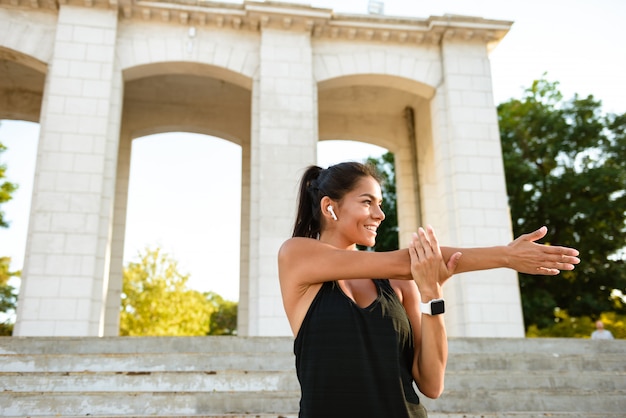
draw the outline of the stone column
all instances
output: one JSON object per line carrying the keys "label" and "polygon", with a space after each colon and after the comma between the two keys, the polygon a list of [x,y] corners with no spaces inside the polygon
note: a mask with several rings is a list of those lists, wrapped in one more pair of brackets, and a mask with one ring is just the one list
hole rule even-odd
{"label": "stone column", "polygon": [[[251,334],[249,332],[250,264],[250,245],[251,183],[251,175],[250,171],[251,161],[251,143],[247,142],[242,145],[242,167],[241,188],[240,261],[239,300],[238,306],[237,325],[238,335],[246,336]],[[258,78],[254,82],[252,93],[251,115],[258,114],[257,108],[259,87]]]}
{"label": "stone column", "polygon": [[113,199],[122,92],[121,74],[115,72],[115,46],[118,17],[116,9],[111,10],[60,5],[53,53],[47,76],[41,115],[41,130],[24,267],[15,330],[16,336],[97,336],[103,333],[104,302],[107,288]]}
{"label": "stone column", "polygon": [[[432,101],[431,109],[433,124],[433,182],[426,178],[424,201],[428,208],[427,213],[437,214],[426,221],[446,230],[440,242],[450,245],[467,247],[488,246],[508,243],[512,238],[496,110],[493,100],[490,67],[485,43],[479,42],[455,42],[444,38],[442,45],[442,60],[443,82]],[[444,292],[448,301],[446,317],[449,335],[460,337],[524,337],[520,295],[516,273],[508,268],[462,274],[456,276],[445,285]]]}
{"label": "stone column", "polygon": [[256,336],[291,335],[282,304],[278,279],[277,252],[283,241],[290,237],[295,215],[298,181],[307,166],[316,162],[317,129],[317,90],[313,77],[310,33],[267,28],[263,28],[261,36],[259,74],[253,85],[253,97],[250,175],[251,179],[250,198],[249,277],[246,299],[240,299],[240,313],[247,313],[247,335]]}
{"label": "stone column", "polygon": [[129,186],[132,140],[128,132],[121,132],[119,142],[116,173],[115,194],[113,213],[113,222],[111,240],[111,251],[109,273],[109,282],[107,288],[106,303],[104,323],[104,336],[118,336],[120,327],[120,307],[123,282],[123,264],[128,198],[128,190]]}

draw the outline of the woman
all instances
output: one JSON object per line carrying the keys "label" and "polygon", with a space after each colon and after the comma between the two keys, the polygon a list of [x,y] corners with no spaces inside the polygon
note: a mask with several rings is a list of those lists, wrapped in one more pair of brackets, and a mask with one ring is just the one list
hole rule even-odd
{"label": "woman", "polygon": [[545,227],[520,237],[507,246],[458,250],[439,246],[433,228],[418,229],[407,249],[387,252],[356,251],[356,245],[374,246],[376,230],[385,217],[381,208],[382,196],[379,180],[373,168],[359,163],[347,162],[322,169],[313,165],[307,169],[301,180],[298,210],[293,236],[282,245],[278,254],[280,286],[285,310],[295,338],[296,369],[301,388],[300,417],[427,417],[426,412],[413,388],[413,381],[425,396],[436,398],[442,393],[447,356],[447,338],[442,313],[442,284],[454,273],[508,266],[524,273],[555,275],[561,270],[571,270],[579,261],[575,249],[540,245],[533,242],[546,235]]}

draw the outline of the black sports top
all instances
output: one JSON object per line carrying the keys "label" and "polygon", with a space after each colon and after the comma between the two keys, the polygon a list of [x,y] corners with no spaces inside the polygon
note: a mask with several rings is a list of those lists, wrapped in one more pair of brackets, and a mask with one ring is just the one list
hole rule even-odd
{"label": "black sports top", "polygon": [[340,289],[338,282],[325,282],[314,299],[305,317],[294,343],[297,375],[301,386],[300,418],[354,417],[391,418],[424,417],[425,412],[412,385],[411,369],[414,350],[412,328],[405,310],[388,280],[374,280],[379,295],[369,307],[361,308]]}

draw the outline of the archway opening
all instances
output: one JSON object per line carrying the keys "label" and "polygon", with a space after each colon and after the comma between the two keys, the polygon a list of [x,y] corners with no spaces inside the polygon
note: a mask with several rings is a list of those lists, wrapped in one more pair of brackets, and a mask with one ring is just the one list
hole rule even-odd
{"label": "archway opening", "polygon": [[203,292],[212,291],[226,299],[235,301],[239,300],[241,199],[241,145],[206,135],[175,132],[145,136],[133,140],[132,145],[124,253],[124,265],[136,258],[138,253],[147,248],[161,248],[179,262],[180,272],[190,276],[188,284],[192,288]]}
{"label": "archway opening", "polygon": [[[17,272],[23,269],[28,231],[30,211],[37,153],[40,125],[33,122],[14,120],[0,120],[0,143],[6,148],[4,152],[0,153],[0,165],[6,166],[5,177],[0,180],[0,185],[6,181],[17,185],[17,189],[11,194],[11,199],[0,206],[4,221],[8,223],[8,227],[0,229],[0,257],[6,257],[10,259],[8,267],[10,272]],[[0,322],[7,321],[13,323],[15,319],[15,312],[10,310],[0,315]],[[21,282],[20,277],[12,276],[7,283],[18,292]]]}
{"label": "archway opening", "polygon": [[325,168],[331,165],[346,161],[353,161],[364,162],[368,157],[379,158],[389,150],[380,146],[358,141],[346,140],[326,140],[324,141],[319,141],[317,147],[317,162],[320,167]]}

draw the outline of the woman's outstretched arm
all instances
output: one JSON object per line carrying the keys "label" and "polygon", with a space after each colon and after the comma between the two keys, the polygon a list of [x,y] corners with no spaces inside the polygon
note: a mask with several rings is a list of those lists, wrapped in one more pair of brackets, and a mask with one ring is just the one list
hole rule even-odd
{"label": "woman's outstretched arm", "polygon": [[545,245],[535,242],[545,236],[548,229],[544,226],[531,233],[522,235],[507,245],[490,247],[474,248],[463,248],[441,247],[443,258],[447,261],[454,253],[462,252],[456,271],[457,273],[497,268],[510,268],[522,273],[541,275],[557,275],[563,270],[573,270],[580,261],[578,257],[579,252],[575,249],[566,247]]}
{"label": "woman's outstretched arm", "polygon": [[[408,249],[385,252],[363,252],[338,249],[311,238],[292,238],[283,244],[279,253],[279,266],[290,277],[297,277],[302,284],[317,283],[330,280],[383,277],[393,279],[412,279]],[[510,268],[523,273],[542,275],[556,275],[562,270],[573,270],[580,261],[576,249],[565,247],[540,244],[535,242],[545,236],[547,228],[543,227],[533,232],[522,235],[507,245],[471,248],[440,247],[444,262],[448,263],[452,257],[457,258],[454,262],[456,266],[455,273],[500,268]]]}

